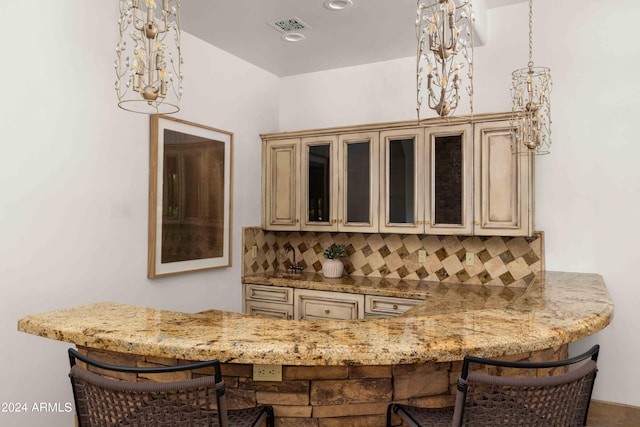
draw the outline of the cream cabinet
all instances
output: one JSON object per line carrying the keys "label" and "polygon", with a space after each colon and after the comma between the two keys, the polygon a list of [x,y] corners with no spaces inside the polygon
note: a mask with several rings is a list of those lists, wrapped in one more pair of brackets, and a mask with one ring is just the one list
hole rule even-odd
{"label": "cream cabinet", "polygon": [[533,179],[534,157],[511,154],[511,132],[507,112],[443,120],[425,121],[421,127],[409,122],[263,135],[263,228],[270,230],[302,230],[307,231],[459,235],[530,235],[533,231],[533,210],[534,200]]}
{"label": "cream cabinet", "polygon": [[397,316],[420,304],[424,300],[407,298],[317,290],[302,289],[249,283],[243,285],[243,313],[285,319],[307,320],[330,319],[348,320],[368,318],[384,318]]}
{"label": "cream cabinet", "polygon": [[277,230],[300,230],[300,139],[279,139],[267,141],[263,151],[263,224],[266,229]]}
{"label": "cream cabinet", "polygon": [[425,192],[425,168],[427,164],[425,160],[424,137],[424,128],[399,129],[380,132],[380,232],[390,232],[424,234]]}
{"label": "cream cabinet", "polygon": [[243,312],[248,314],[285,319],[293,319],[293,288],[250,284],[244,284],[243,289],[244,295],[243,299],[244,303]]}
{"label": "cream cabinet", "polygon": [[294,289],[294,319],[298,320],[309,319],[339,319],[343,320],[360,319],[364,318],[364,295],[338,292],[310,290],[304,289]]}
{"label": "cream cabinet", "polygon": [[474,201],[475,217],[473,233],[477,235],[530,235],[533,231],[533,217],[532,212],[534,204],[532,187],[533,159],[531,155],[520,155],[512,154],[511,145],[511,127],[508,121],[496,121],[498,122],[478,123],[475,127],[475,166]]}
{"label": "cream cabinet", "polygon": [[426,181],[425,234],[472,234],[473,226],[473,138],[472,124],[457,125],[427,128],[425,138],[426,144],[426,157],[428,164],[425,173]]}
{"label": "cream cabinet", "polygon": [[380,184],[381,216],[380,231],[388,232],[424,234],[471,234],[473,227],[473,132],[471,124],[395,130],[381,132],[381,169]]}
{"label": "cream cabinet", "polygon": [[264,145],[263,156],[263,228],[271,230],[342,231],[378,232],[379,160],[378,132],[364,132],[300,138],[267,140]]}
{"label": "cream cabinet", "polygon": [[379,228],[378,220],[379,206],[378,202],[379,168],[379,135],[377,131],[339,135],[339,161],[337,174],[339,183],[338,196],[338,231],[365,232],[377,232]]}
{"label": "cream cabinet", "polygon": [[334,135],[301,138],[301,208],[302,218],[301,229],[309,231],[336,231],[338,227],[338,176],[337,172],[338,166],[338,137]]}

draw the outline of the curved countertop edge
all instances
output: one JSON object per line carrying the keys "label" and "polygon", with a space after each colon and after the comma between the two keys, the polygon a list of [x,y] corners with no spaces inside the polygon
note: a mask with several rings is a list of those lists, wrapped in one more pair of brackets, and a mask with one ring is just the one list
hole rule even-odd
{"label": "curved countertop edge", "polygon": [[596,274],[555,272],[545,272],[535,279],[523,295],[501,308],[482,309],[478,307],[460,312],[445,312],[429,314],[429,305],[439,302],[427,299],[417,314],[385,319],[299,321],[267,318],[216,310],[199,313],[186,313],[105,302],[27,316],[18,321],[18,331],[83,346],[125,353],[192,360],[218,359],[225,363],[315,366],[365,365],[385,365],[456,361],[469,354],[485,357],[494,357],[540,350],[574,342],[604,329],[612,321],[613,305],[602,277]]}

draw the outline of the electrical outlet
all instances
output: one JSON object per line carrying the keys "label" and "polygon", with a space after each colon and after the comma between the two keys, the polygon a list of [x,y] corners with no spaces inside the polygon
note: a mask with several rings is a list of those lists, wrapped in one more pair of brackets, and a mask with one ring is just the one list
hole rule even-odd
{"label": "electrical outlet", "polygon": [[253,364],[253,381],[282,381],[282,365],[276,365],[270,364],[266,365],[260,364]]}
{"label": "electrical outlet", "polygon": [[251,249],[251,255],[252,259],[255,259],[257,256],[257,246],[255,245],[253,245]]}
{"label": "electrical outlet", "polygon": [[475,263],[475,254],[471,252],[466,252],[466,265],[469,266],[473,266]]}
{"label": "electrical outlet", "polygon": [[418,253],[419,262],[422,263],[426,262],[426,250],[419,250]]}

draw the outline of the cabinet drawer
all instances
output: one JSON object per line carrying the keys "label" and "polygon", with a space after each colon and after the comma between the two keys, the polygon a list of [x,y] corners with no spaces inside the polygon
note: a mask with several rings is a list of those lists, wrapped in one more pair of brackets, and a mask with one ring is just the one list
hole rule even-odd
{"label": "cabinet drawer", "polygon": [[282,304],[251,301],[245,301],[245,308],[244,312],[248,314],[260,316],[284,319],[293,319],[293,305],[289,304]]}
{"label": "cabinet drawer", "polygon": [[381,296],[367,295],[365,297],[365,317],[388,317],[400,315],[408,310],[421,303],[423,300]]}
{"label": "cabinet drawer", "polygon": [[302,290],[295,289],[294,318],[299,320],[306,319],[338,319],[342,320],[359,319],[364,317],[364,295],[339,293],[322,291]]}
{"label": "cabinet drawer", "polygon": [[245,284],[245,299],[248,300],[257,301],[274,302],[288,304],[293,304],[293,289],[291,288],[261,285],[249,284]]}

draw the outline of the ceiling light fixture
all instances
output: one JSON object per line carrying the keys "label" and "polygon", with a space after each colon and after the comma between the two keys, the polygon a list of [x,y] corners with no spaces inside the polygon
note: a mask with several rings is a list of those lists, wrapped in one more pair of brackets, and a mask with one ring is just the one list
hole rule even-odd
{"label": "ceiling light fixture", "polygon": [[293,42],[292,43],[301,41],[305,39],[306,38],[303,34],[294,32],[290,32],[286,33],[281,36],[282,40],[289,42]]}
{"label": "ceiling light fixture", "polygon": [[[182,95],[182,84],[183,76],[181,71],[182,61],[180,42],[180,23],[179,12],[181,0],[162,0],[161,10],[157,11],[156,0],[120,0],[120,16],[118,21],[120,34],[120,38],[116,48],[117,57],[115,63],[116,78],[115,87],[118,98],[118,106],[129,111],[150,114],[171,114],[179,111],[179,101]],[[128,36],[133,43],[130,51],[126,45]]]}
{"label": "ceiling light fixture", "polygon": [[352,0],[328,0],[324,2],[325,9],[326,8],[330,10],[342,10],[347,8],[353,6],[353,4]]}
{"label": "ceiling light fixture", "polygon": [[460,95],[459,91],[462,81],[460,72],[466,65],[468,82],[467,91],[470,101],[471,114],[473,110],[473,17],[471,0],[430,0],[425,3],[418,0],[418,5],[416,23],[416,32],[418,43],[416,81],[417,79],[417,104],[418,120],[420,117],[421,107],[423,103],[435,111],[441,117],[452,115],[459,104]]}
{"label": "ceiling light fixture", "polygon": [[550,94],[552,87],[552,82],[549,67],[534,67],[533,58],[533,0],[529,0],[529,58],[528,67],[519,69],[512,73],[511,95],[512,99],[512,114],[511,123],[514,128],[512,146],[514,154],[532,154],[539,155],[548,154],[551,143],[551,115]]}

